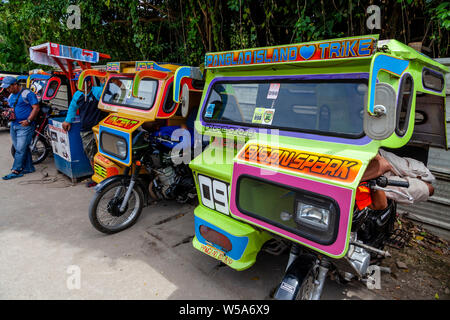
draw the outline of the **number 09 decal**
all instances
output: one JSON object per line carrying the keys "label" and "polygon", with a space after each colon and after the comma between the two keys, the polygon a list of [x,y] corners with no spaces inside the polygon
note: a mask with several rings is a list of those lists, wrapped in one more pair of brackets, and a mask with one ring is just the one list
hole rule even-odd
{"label": "number 09 decal", "polygon": [[202,204],[207,207],[225,214],[229,214],[228,197],[229,192],[229,188],[227,184],[219,180],[209,178],[208,176],[198,175],[198,180],[201,197]]}

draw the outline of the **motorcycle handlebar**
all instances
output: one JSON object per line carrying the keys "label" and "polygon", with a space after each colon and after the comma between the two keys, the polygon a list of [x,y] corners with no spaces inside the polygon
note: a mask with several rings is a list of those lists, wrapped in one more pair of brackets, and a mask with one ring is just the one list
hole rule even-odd
{"label": "motorcycle handlebar", "polygon": [[390,186],[394,186],[408,188],[409,186],[409,182],[407,181],[390,180],[386,177],[384,176],[379,176],[375,181],[378,186],[383,187]]}
{"label": "motorcycle handlebar", "polygon": [[408,188],[409,186],[409,182],[407,181],[400,181],[392,180],[388,180],[388,184],[386,185],[393,186]]}

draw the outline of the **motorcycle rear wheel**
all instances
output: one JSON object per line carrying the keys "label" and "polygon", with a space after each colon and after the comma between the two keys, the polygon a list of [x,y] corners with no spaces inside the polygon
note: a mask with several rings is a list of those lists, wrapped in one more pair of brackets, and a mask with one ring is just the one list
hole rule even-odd
{"label": "motorcycle rear wheel", "polygon": [[139,217],[142,211],[144,202],[144,196],[142,191],[139,187],[135,185],[129,198],[124,212],[120,212],[119,208],[122,202],[128,186],[122,181],[117,181],[107,186],[100,192],[96,193],[90,204],[89,211],[89,219],[94,228],[103,233],[108,234],[113,234],[124,230],[135,224]]}
{"label": "motorcycle rear wheel", "polygon": [[[51,147],[47,140],[43,137],[39,136],[33,149],[31,149],[32,157],[32,161],[33,165],[38,164],[44,161],[50,153]],[[11,147],[11,154],[14,158],[15,153],[15,149],[13,145]],[[33,138],[33,142],[34,140],[36,138]]]}

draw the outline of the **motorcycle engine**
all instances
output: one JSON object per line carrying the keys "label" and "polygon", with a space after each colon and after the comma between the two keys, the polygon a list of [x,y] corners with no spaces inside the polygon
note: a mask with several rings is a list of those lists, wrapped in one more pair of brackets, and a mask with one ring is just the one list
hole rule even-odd
{"label": "motorcycle engine", "polygon": [[156,173],[158,181],[159,181],[160,191],[166,199],[173,199],[172,188],[170,188],[174,185],[176,176],[175,171],[173,167],[169,166],[164,168],[159,169],[155,169],[154,172]]}
{"label": "motorcycle engine", "polygon": [[196,196],[195,184],[193,179],[192,174],[187,165],[183,164],[178,165],[174,165],[171,159],[170,152],[161,152],[157,150],[152,154],[152,172],[154,173],[153,188],[154,193],[158,194],[158,198],[170,200],[174,199],[179,202],[183,203]]}

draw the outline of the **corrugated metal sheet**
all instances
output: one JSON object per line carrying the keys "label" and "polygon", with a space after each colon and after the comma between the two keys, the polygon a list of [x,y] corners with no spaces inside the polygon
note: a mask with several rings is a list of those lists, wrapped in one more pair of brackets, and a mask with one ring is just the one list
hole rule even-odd
{"label": "corrugated metal sheet", "polygon": [[55,98],[50,101],[51,105],[61,110],[67,110],[68,108],[68,102],[67,100],[68,96],[67,91],[68,93],[68,89],[67,85],[61,85],[57,93]]}
{"label": "corrugated metal sheet", "polygon": [[[434,185],[435,189],[435,193],[427,202],[419,203],[413,206],[399,205],[400,210],[408,212],[408,216],[412,219],[420,223],[431,231],[437,235],[450,241],[450,151],[436,148],[430,148],[427,167],[430,169],[437,179]],[[447,95],[446,100],[447,141],[447,144],[450,150],[450,73],[446,73],[446,91]],[[436,59],[435,60],[447,66],[450,66],[450,58]]]}

